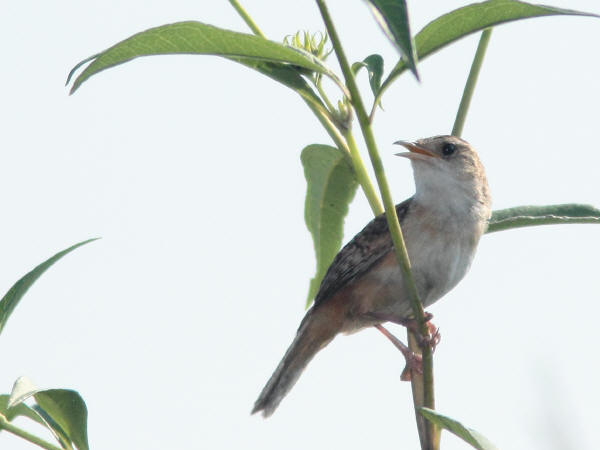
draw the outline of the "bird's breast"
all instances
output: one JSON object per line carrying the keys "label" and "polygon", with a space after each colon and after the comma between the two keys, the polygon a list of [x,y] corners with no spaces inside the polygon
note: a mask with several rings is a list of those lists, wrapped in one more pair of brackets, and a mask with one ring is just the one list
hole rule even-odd
{"label": "bird's breast", "polygon": [[449,291],[464,277],[472,262],[478,242],[483,230],[481,220],[474,216],[458,216],[451,214],[429,213],[425,208],[421,208],[417,205],[413,214],[406,218],[403,228],[413,274],[423,305],[428,306],[440,298]]}

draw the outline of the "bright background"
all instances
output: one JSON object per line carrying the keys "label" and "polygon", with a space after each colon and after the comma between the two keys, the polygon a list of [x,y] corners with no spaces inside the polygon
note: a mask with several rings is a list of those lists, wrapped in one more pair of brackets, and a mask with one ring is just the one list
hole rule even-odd
{"label": "bright background", "polygon": [[[250,407],[287,347],[304,312],[305,294],[314,269],[313,246],[303,221],[304,180],[298,154],[305,145],[330,141],[301,100],[286,88],[257,73],[226,60],[207,56],[156,57],[137,60],[93,77],[71,98],[64,84],[67,73],[80,60],[136,32],[164,23],[193,19],[240,31],[247,28],[226,1],[35,1],[7,2],[0,17],[3,61],[0,77],[0,187],[3,216],[0,237],[0,288],[4,293],[20,276],[56,252],[88,237],[104,238],[77,250],[48,271],[24,297],[1,337],[0,392],[9,392],[16,377],[27,374],[40,388],[65,387],[79,390],[89,406],[89,440],[93,449],[195,449],[418,448],[409,384],[398,381],[404,363],[395,349],[373,329],[337,339],[316,358],[270,420],[249,415]],[[444,337],[435,354],[437,408],[482,433],[503,449],[598,449],[598,404],[600,400],[598,342],[600,228],[590,224],[522,229],[484,236],[472,271],[454,291],[430,309]],[[526,204],[577,202],[600,206],[599,177],[600,19],[555,17],[504,25],[494,31],[463,136],[477,147],[486,166],[496,209]],[[474,35],[424,61],[420,86],[407,74],[389,90],[376,117],[376,133],[396,202],[413,194],[412,174],[408,162],[394,157],[393,141],[449,133],[478,38]],[[363,1],[330,0],[330,8],[352,62],[378,51],[391,69],[398,56],[377,27]],[[277,41],[299,29],[322,30],[316,7],[312,2],[245,0],[244,4],[267,35]],[[409,2],[413,29],[418,32],[428,21],[466,1]],[[347,220],[345,241],[358,232],[372,216],[362,193],[358,193]],[[600,6],[589,0],[548,0],[553,5],[600,13]],[[0,437],[0,448],[33,448],[4,432]],[[459,439],[444,433],[442,449],[467,448]],[[361,74],[365,97],[370,98],[365,72]]]}

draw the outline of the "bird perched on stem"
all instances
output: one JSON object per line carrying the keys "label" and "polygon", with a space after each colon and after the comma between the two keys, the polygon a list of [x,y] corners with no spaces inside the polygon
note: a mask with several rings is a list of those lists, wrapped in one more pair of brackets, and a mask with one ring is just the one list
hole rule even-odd
{"label": "bird perched on stem", "polygon": [[[491,211],[491,200],[484,169],[475,151],[466,141],[454,136],[437,136],[412,142],[396,141],[410,151],[397,154],[410,159],[414,173],[415,193],[412,197],[397,205],[396,209],[411,263],[411,269],[421,302],[426,308],[447,293],[464,277],[472,262],[480,237],[485,231]],[[271,415],[296,382],[309,361],[339,333],[351,333],[370,326],[378,326],[387,321],[405,325],[411,320],[412,312],[402,272],[397,261],[385,214],[374,219],[338,253],[324,277],[312,307],[306,314],[300,325],[295,338],[255,403],[252,413],[261,412],[266,417]]]}

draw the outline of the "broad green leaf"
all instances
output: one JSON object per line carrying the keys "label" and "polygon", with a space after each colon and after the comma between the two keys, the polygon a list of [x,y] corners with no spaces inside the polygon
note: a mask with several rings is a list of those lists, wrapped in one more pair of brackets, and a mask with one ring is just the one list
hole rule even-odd
{"label": "broad green leaf", "polygon": [[[423,28],[415,37],[415,43],[418,59],[422,60],[442,48],[461,38],[476,32],[504,23],[523,19],[546,16],[563,15],[598,17],[598,15],[589,13],[540,5],[536,5],[514,0],[490,0],[472,4],[452,11],[435,19]],[[393,81],[410,66],[401,60],[394,68],[382,85],[379,95],[380,97]]]}
{"label": "broad green leaf", "polygon": [[75,249],[97,239],[97,238],[84,241],[74,245],[60,252],[36,267],[15,283],[0,301],[0,333],[1,333],[8,319],[23,296],[37,279],[50,267],[61,258]]}
{"label": "broad green leaf", "polygon": [[420,407],[419,411],[426,419],[438,426],[451,432],[478,450],[497,450],[497,447],[496,447],[477,431],[467,428],[455,420],[440,414],[433,410],[428,408]]}
{"label": "broad green leaf", "polygon": [[10,407],[8,406],[10,395],[4,394],[0,396],[0,414],[4,415],[9,422],[20,416],[28,418],[37,422],[42,425],[46,425],[44,421],[39,417],[39,415],[25,404],[23,403],[19,404]]}
{"label": "broad green leaf", "polygon": [[341,246],[343,234],[343,222],[348,210],[348,206],[355,194],[358,184],[355,178],[353,170],[345,154],[337,148],[324,145],[315,144],[307,147],[302,151],[301,158],[307,183],[307,192],[305,204],[305,222],[312,236],[315,250],[317,266],[316,274],[310,283],[307,301],[307,305],[311,302],[318,290],[323,277]]}
{"label": "broad green leaf", "polygon": [[559,204],[561,205],[538,206],[523,206],[494,211],[489,222],[487,233],[523,227],[552,224],[582,224],[591,223],[600,224],[600,210],[589,205],[575,204]]}
{"label": "broad green leaf", "polygon": [[367,68],[370,86],[374,96],[377,96],[380,88],[384,69],[384,61],[380,54],[373,54],[368,56],[361,62],[357,62],[352,65],[352,72],[356,75],[362,67]]}
{"label": "broad green leaf", "polygon": [[[223,56],[235,60],[254,60],[275,63],[283,63],[326,74],[338,81],[334,74],[317,58],[307,52],[253,35],[231,31],[198,22],[189,21],[165,25],[143,31],[132,36],[99,53],[76,79],[73,84],[71,93],[75,92],[83,82],[93,75],[104,70],[142,56],[176,54],[202,54]],[[69,75],[69,79],[73,74],[73,70]]]}
{"label": "broad green leaf", "polygon": [[39,391],[33,395],[38,407],[50,418],[49,425],[60,434],[64,434],[75,446],[78,450],[89,450],[87,432],[87,408],[84,401],[77,391],[62,389],[50,389],[48,390]]}
{"label": "broad green leaf", "polygon": [[417,63],[417,56],[413,39],[411,35],[406,0],[367,0],[367,1],[378,23],[388,38],[397,48],[402,56],[402,60],[413,73],[417,79],[419,78],[416,65]]}

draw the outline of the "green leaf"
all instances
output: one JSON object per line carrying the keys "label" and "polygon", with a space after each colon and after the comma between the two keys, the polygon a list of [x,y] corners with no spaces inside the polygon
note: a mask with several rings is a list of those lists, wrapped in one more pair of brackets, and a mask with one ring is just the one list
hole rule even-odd
{"label": "green leaf", "polygon": [[[540,5],[535,5],[514,0],[490,0],[472,4],[452,11],[435,19],[423,28],[415,37],[415,42],[418,60],[422,60],[442,48],[466,36],[493,26],[508,22],[535,17],[562,15],[600,17],[594,14]],[[382,85],[379,95],[381,96],[394,79],[411,67],[401,60],[394,68]]]}
{"label": "green leaf", "polygon": [[316,274],[310,283],[307,301],[307,306],[311,302],[318,290],[323,277],[341,246],[343,234],[343,221],[348,211],[348,207],[355,194],[358,185],[352,168],[345,154],[337,148],[329,146],[315,144],[306,147],[302,152],[301,158],[307,183],[307,192],[305,204],[305,221],[313,239],[317,263]]}
{"label": "green leaf", "polygon": [[418,410],[426,419],[438,426],[451,432],[478,450],[497,450],[497,447],[496,447],[477,431],[467,428],[460,423],[446,416],[442,415],[431,409],[422,407]]}
{"label": "green leaf", "polygon": [[174,54],[202,54],[223,56],[235,60],[253,60],[287,64],[326,74],[330,76],[339,83],[334,74],[317,58],[307,52],[253,35],[226,30],[198,22],[189,21],[170,24],[152,28],[136,34],[118,43],[93,57],[92,61],[76,79],[73,84],[71,93],[75,92],[83,82],[93,75],[104,70],[142,56]]}
{"label": "green leaf", "polygon": [[417,56],[413,39],[411,35],[406,0],[367,0],[375,18],[388,38],[397,48],[402,56],[402,60],[413,73],[418,80],[419,78],[416,65],[417,63]]}
{"label": "green leaf", "polygon": [[380,88],[384,69],[384,61],[380,54],[373,54],[368,56],[361,62],[357,62],[352,65],[352,72],[356,75],[362,67],[367,68],[370,86],[374,96],[377,96]]}
{"label": "green leaf", "polygon": [[30,408],[26,404],[22,403],[10,407],[8,406],[10,395],[4,394],[0,396],[0,414],[4,415],[9,422],[20,416],[22,417],[26,417],[37,422],[42,425],[46,425],[44,421],[40,418],[38,414]]}
{"label": "green leaf", "polygon": [[49,425],[60,434],[64,434],[79,450],[89,450],[87,432],[87,408],[84,401],[77,391],[62,389],[50,389],[36,392],[34,397],[39,408],[50,418]]}
{"label": "green leaf", "polygon": [[489,222],[487,233],[523,227],[552,224],[570,224],[574,223],[579,224],[593,223],[600,224],[600,210],[589,205],[577,204],[558,204],[560,205],[537,206],[523,206],[494,211]]}
{"label": "green leaf", "polygon": [[23,296],[31,286],[47,269],[64,256],[79,247],[93,241],[99,238],[94,238],[76,244],[58,253],[33,269],[14,284],[0,301],[0,333],[1,333],[8,319]]}

